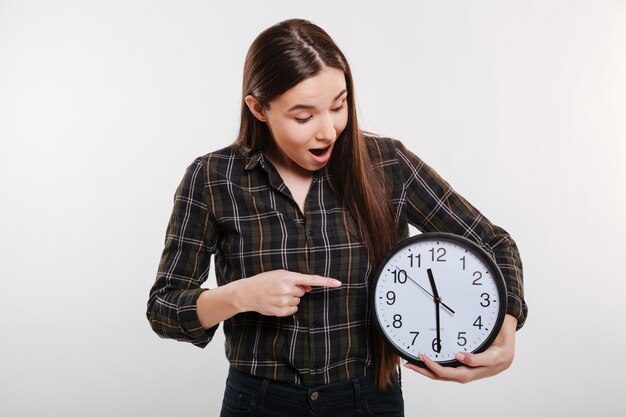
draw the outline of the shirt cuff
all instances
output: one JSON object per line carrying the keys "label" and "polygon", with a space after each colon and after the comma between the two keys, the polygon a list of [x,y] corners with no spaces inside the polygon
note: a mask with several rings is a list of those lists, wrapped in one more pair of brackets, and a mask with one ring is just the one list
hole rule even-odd
{"label": "shirt cuff", "polygon": [[203,329],[200,323],[197,313],[197,300],[201,293],[208,289],[200,288],[199,289],[185,290],[182,292],[178,301],[177,316],[182,330],[185,335],[194,345],[203,348],[211,341],[219,325],[216,325],[207,330]]}
{"label": "shirt cuff", "polygon": [[517,318],[517,326],[516,331],[522,328],[527,318],[528,310],[526,303],[517,296],[513,294],[509,293],[507,296],[507,313]]}

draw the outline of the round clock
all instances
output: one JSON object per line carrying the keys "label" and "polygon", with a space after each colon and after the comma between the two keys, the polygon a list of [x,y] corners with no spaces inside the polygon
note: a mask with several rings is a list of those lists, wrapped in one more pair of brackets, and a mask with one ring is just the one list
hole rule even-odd
{"label": "round clock", "polygon": [[416,365],[425,367],[418,355],[424,354],[442,366],[460,366],[454,355],[459,352],[481,353],[493,342],[501,327],[506,310],[506,288],[502,274],[492,258],[474,242],[460,236],[447,233],[434,232],[421,234],[404,240],[394,247],[382,262],[374,276],[373,299],[375,322],[383,335],[400,356]]}

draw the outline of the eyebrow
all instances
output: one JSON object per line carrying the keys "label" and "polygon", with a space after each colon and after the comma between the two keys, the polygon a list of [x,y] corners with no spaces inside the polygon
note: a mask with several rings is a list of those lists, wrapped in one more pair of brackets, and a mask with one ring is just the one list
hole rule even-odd
{"label": "eyebrow", "polygon": [[[299,109],[316,109],[316,107],[312,105],[301,104],[297,104],[286,110],[289,112]],[[347,92],[347,89],[344,89],[332,100],[335,101],[341,97],[341,96]]]}

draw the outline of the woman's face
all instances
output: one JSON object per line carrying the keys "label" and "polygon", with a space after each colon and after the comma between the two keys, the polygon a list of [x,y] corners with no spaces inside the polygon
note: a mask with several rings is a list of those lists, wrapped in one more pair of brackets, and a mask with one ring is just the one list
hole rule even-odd
{"label": "woman's face", "polygon": [[308,175],[326,165],[330,157],[335,141],[346,127],[348,116],[346,83],[343,71],[327,67],[314,76],[304,80],[277,98],[270,102],[269,108],[262,109],[256,105],[256,112],[251,106],[254,100],[249,103],[246,97],[246,101],[256,117],[267,123],[277,148],[269,154],[272,161],[293,172]]}

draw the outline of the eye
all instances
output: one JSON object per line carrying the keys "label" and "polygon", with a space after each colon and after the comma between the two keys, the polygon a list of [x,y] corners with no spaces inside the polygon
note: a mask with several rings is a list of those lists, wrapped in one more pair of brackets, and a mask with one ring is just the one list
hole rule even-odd
{"label": "eye", "polygon": [[330,110],[334,112],[339,112],[341,110],[345,107],[345,99],[344,99],[339,107],[337,107]]}
{"label": "eye", "polygon": [[[339,106],[334,108],[330,109],[331,112],[336,113],[340,112],[341,110],[345,108],[346,99],[344,98]],[[311,115],[305,118],[294,118],[295,121],[299,124],[303,124],[307,123],[311,118],[312,120],[313,115]]]}

